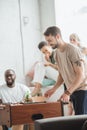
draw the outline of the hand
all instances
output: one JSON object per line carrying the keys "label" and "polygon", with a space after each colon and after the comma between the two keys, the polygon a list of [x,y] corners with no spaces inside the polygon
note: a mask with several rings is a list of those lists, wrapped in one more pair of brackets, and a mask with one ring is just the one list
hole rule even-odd
{"label": "hand", "polygon": [[70,96],[64,93],[60,98],[61,101],[65,103],[69,103],[70,97]]}
{"label": "hand", "polygon": [[47,54],[46,53],[45,58],[48,62],[50,58],[50,56],[51,55]]}
{"label": "hand", "polygon": [[50,66],[51,63],[47,61],[44,63],[44,66]]}
{"label": "hand", "polygon": [[51,97],[51,96],[55,91],[55,89],[53,88],[49,90],[43,95],[47,98]]}

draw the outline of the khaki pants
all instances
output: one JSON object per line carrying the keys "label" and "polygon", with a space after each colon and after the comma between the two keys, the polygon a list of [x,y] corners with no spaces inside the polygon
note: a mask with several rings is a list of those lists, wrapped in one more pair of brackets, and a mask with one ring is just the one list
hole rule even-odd
{"label": "khaki pants", "polygon": [[23,130],[23,126],[25,125],[14,125],[13,127],[12,125],[12,130]]}
{"label": "khaki pants", "polygon": [[34,130],[34,124],[28,124],[24,126],[24,130]]}
{"label": "khaki pants", "polygon": [[[16,126],[12,126],[12,130],[23,130],[23,126],[25,125],[14,125]],[[26,130],[34,130],[34,124],[29,124],[29,128]],[[2,126],[0,126],[0,130],[2,130]]]}

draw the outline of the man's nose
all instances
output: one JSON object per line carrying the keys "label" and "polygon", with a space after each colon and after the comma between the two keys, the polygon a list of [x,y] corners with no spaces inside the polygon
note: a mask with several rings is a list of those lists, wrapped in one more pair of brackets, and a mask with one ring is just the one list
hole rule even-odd
{"label": "man's nose", "polygon": [[50,46],[50,42],[48,42],[49,47]]}
{"label": "man's nose", "polygon": [[11,76],[6,77],[9,79],[11,79]]}

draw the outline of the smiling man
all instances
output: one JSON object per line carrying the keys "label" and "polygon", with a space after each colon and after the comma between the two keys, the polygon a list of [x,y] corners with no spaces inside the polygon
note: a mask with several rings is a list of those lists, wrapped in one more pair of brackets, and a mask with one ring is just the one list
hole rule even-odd
{"label": "smiling man", "polygon": [[[16,75],[14,71],[15,70],[9,69],[5,71],[5,76],[4,74],[6,83],[1,86],[0,87],[0,99],[2,103],[20,103],[24,99],[27,92],[31,93],[30,92],[30,91],[28,87],[22,84],[18,83],[15,82],[16,79]],[[23,125],[14,125],[16,126],[12,126],[12,130],[23,130]],[[9,129],[5,126],[4,125],[5,129],[7,129],[7,130]]]}
{"label": "smiling man", "polygon": [[58,74],[58,79],[56,83],[52,89],[48,90],[45,94],[46,97],[48,97],[52,95],[60,86],[61,84],[65,83],[67,89],[61,97],[60,99],[64,102],[69,102],[70,98],[70,96],[75,110],[75,114],[77,115],[82,114],[87,114],[87,70],[86,66],[87,66],[84,59],[82,54],[79,48],[74,46],[70,44],[65,42],[62,37],[61,32],[59,28],[55,26],[50,26],[52,27],[48,27],[44,33],[45,38],[48,43],[48,45],[52,46],[52,48],[57,48],[55,52],[55,59],[58,66],[59,76]]}

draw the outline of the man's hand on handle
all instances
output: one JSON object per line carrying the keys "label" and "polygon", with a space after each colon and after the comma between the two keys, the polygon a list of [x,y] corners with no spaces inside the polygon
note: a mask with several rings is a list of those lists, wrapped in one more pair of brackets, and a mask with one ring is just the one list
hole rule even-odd
{"label": "man's hand on handle", "polygon": [[55,92],[55,88],[51,88],[53,89],[50,89],[43,95],[47,98],[51,97],[54,92]]}

